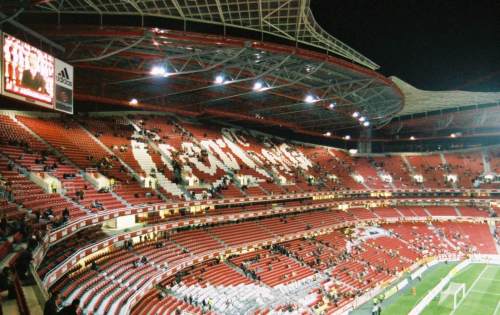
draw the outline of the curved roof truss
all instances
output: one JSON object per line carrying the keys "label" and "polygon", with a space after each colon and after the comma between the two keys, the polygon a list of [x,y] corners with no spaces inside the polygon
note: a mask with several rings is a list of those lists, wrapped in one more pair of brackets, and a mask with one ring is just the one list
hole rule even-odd
{"label": "curved roof truss", "polygon": [[161,0],[47,0],[36,5],[35,12],[47,12],[67,14],[129,15],[157,17],[212,24],[232,27],[269,34],[295,42],[318,48],[340,56],[371,69],[379,69],[378,65],[369,59],[334,37],[321,28],[315,20],[310,7],[310,0]]}
{"label": "curved roof truss", "polygon": [[[226,117],[230,114],[239,119],[266,119],[262,122],[305,131],[320,133],[359,126],[359,122],[351,115],[356,110],[375,127],[383,125],[403,107],[402,95],[390,80],[371,70],[325,55],[292,47],[191,33],[163,30],[120,27],[101,29],[97,27],[66,27],[62,30],[51,28],[42,32],[67,48],[64,59],[75,65],[79,79],[76,88],[77,97],[82,95],[126,101],[132,97],[156,110],[175,110],[217,117]],[[151,70],[159,66],[164,72],[160,77],[151,74]],[[224,75],[223,83],[213,82],[218,75]],[[256,92],[254,84],[259,81],[262,86]],[[305,95],[313,95],[314,101],[305,100]],[[335,109],[330,108],[331,104],[335,104]]]}

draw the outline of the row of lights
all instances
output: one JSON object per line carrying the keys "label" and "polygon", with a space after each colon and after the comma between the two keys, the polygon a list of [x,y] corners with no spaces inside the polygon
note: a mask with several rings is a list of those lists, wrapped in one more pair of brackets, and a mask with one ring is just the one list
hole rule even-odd
{"label": "row of lights", "polygon": [[154,76],[162,77],[166,77],[170,75],[164,67],[159,66],[155,66],[150,70],[150,74]]}
{"label": "row of lights", "polygon": [[[463,134],[459,133],[451,133],[449,137],[451,138],[455,138],[460,136]],[[414,141],[415,139],[416,141],[416,137],[412,136],[410,136],[409,139],[410,140]]]}
{"label": "row of lights", "polygon": [[[154,76],[162,77],[166,77],[170,75],[163,66],[156,66],[151,69],[150,74]],[[351,115],[355,118],[358,118],[359,122],[365,127],[370,126],[370,122],[364,116],[360,116],[359,112],[355,112]],[[268,89],[262,81],[256,81],[254,84],[252,89],[257,92],[259,92]],[[214,82],[216,84],[226,84],[231,82],[225,79],[224,75],[220,74],[215,77]],[[307,94],[304,99],[305,102],[311,104],[319,101],[320,99],[310,94]],[[333,102],[328,104],[328,109],[332,110],[336,107],[336,103]],[[137,105],[138,103],[137,99],[133,99],[128,103],[131,105]],[[327,136],[331,136],[331,131],[324,134]]]}
{"label": "row of lights", "polygon": [[[345,140],[350,140],[351,138],[351,136],[350,135],[346,135],[341,138]],[[327,131],[329,132],[324,133],[323,135],[327,137],[330,137],[332,135],[331,132]]]}
{"label": "row of lights", "polygon": [[369,127],[370,125],[370,123],[365,116],[361,116],[361,114],[359,112],[355,111],[352,115],[353,118],[357,119],[360,123],[361,124],[365,127]]}
{"label": "row of lights", "polygon": [[[257,92],[263,91],[267,89],[266,84],[262,81],[256,81],[253,86],[252,89]],[[224,76],[221,74],[220,74],[216,76],[214,80],[214,83],[219,85],[223,84],[227,84],[231,82],[230,80],[226,80]]]}
{"label": "row of lights", "polygon": [[[341,138],[345,140],[350,140],[351,138],[351,136],[350,135],[346,135]],[[327,137],[329,137],[333,134],[332,133],[328,131],[329,132],[324,133],[323,135]]]}
{"label": "row of lights", "polygon": [[[156,66],[150,71],[151,75],[157,76],[161,76],[166,77],[170,75],[165,69],[164,67]],[[252,90],[259,92],[268,89],[262,81],[256,81],[253,86]],[[219,74],[215,77],[214,82],[216,84],[226,84],[231,82],[225,78],[223,74]],[[311,94],[307,94],[304,99],[305,102],[311,104],[319,101],[320,99]],[[359,121],[362,122],[365,127],[368,127],[370,124],[365,117],[360,117]],[[337,103],[333,102],[328,105],[328,109],[334,109]],[[359,112],[353,113],[353,117],[357,118],[359,116]]]}
{"label": "row of lights", "polygon": [[[171,74],[164,68],[166,67],[159,66],[155,66],[151,68],[150,73],[152,76],[161,77],[167,77]],[[137,106],[139,103],[138,99],[134,98],[130,99],[128,104],[132,106]]]}

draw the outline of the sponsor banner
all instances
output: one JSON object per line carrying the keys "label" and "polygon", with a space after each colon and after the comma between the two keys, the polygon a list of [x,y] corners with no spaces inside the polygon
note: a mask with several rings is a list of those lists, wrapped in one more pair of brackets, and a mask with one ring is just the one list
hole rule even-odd
{"label": "sponsor banner", "polygon": [[55,80],[56,84],[55,89],[55,109],[66,113],[73,114],[73,100],[74,78],[74,70],[72,66],[58,59],[55,59]]}

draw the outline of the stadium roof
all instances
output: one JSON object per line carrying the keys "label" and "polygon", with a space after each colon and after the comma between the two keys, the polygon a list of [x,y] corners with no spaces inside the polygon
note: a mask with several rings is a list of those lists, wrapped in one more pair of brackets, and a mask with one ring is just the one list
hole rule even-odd
{"label": "stadium roof", "polygon": [[205,0],[201,1],[193,0],[145,0],[141,1],[129,0],[45,0],[37,2],[36,11],[69,14],[127,15],[135,15],[143,17],[159,17],[185,21],[206,23],[249,30],[274,35],[294,42],[312,46],[343,57],[371,69],[376,69],[380,67],[369,59],[326,32],[316,22],[310,8],[310,0]]}
{"label": "stadium roof", "polygon": [[[386,124],[403,106],[403,96],[392,81],[374,71],[341,59],[321,53],[294,47],[249,40],[196,33],[137,27],[66,26],[59,28],[49,25],[38,26],[37,30],[64,47],[66,52],[61,58],[76,66],[76,100],[127,106],[130,99],[137,98],[141,109],[166,111],[206,118],[221,118],[289,128],[301,132],[311,132],[317,135],[347,128],[359,127],[361,116],[372,126]],[[352,117],[356,111],[360,117]]]}
{"label": "stadium roof", "polygon": [[500,92],[473,92],[454,90],[456,91],[432,91],[420,90],[396,77],[391,77],[392,81],[396,84],[403,93],[405,98],[405,106],[396,116],[404,116],[421,113],[429,112],[473,106],[477,106],[491,104],[500,104]]}
{"label": "stadium roof", "polygon": [[[310,0],[113,0],[32,0],[22,15],[24,22],[58,46],[58,57],[74,65],[76,73],[75,99],[85,103],[89,110],[96,110],[95,104],[110,104],[130,107],[129,100],[137,99],[141,109],[166,111],[206,118],[226,119],[236,122],[284,127],[305,133],[322,134],[360,127],[375,127],[387,124],[404,106],[403,95],[393,82],[375,71],[378,65],[327,33],[316,22],[309,7]],[[144,27],[145,22],[163,25],[157,18],[184,22],[183,31]],[[243,38],[229,37],[225,28],[235,28],[254,32]],[[207,26],[197,33],[186,31],[188,21]],[[287,40],[288,46],[270,43],[268,34]],[[95,25],[61,25],[61,20]],[[81,102],[77,110],[86,111]],[[249,39],[256,35],[260,35],[260,40]],[[218,28],[221,35],[211,35]],[[142,26],[137,27],[137,21],[142,21]],[[304,47],[317,48],[307,51]],[[19,15],[20,10],[11,16]],[[214,28],[209,25],[223,26]]]}

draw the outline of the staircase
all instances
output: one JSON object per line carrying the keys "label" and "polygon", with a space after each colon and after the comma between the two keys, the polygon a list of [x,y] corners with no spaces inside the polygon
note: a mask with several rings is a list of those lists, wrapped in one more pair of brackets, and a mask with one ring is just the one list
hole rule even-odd
{"label": "staircase", "polygon": [[225,247],[223,248],[227,248],[227,244],[216,235],[213,233],[212,233],[210,229],[205,229],[206,233],[213,239],[217,241],[219,243]]}
{"label": "staircase", "polygon": [[404,214],[400,212],[399,209],[398,209],[394,207],[394,210],[398,213],[400,217],[406,217],[403,215]]}
{"label": "staircase", "polygon": [[488,153],[486,150],[481,150],[481,155],[484,168],[484,174],[487,174],[491,172],[491,166],[487,157]]}
{"label": "staircase", "polygon": [[[372,189],[364,182],[364,181],[360,183],[358,184],[361,184],[365,189],[370,190]],[[355,180],[354,178],[355,177],[351,175],[351,178],[352,176],[354,180]]]}
{"label": "staircase", "polygon": [[494,224],[490,224],[489,227],[489,229],[493,237],[496,248],[497,253],[500,254],[500,235],[495,233],[496,229],[496,225]]}
{"label": "staircase", "polygon": [[427,208],[423,208],[424,212],[428,215],[426,216],[432,216],[432,215],[428,210]]}
{"label": "staircase", "polygon": [[182,252],[190,253],[188,254],[192,257],[193,257],[193,253],[192,253],[186,248],[179,243],[172,239],[168,240],[173,244]]}
{"label": "staircase", "polygon": [[77,121],[78,126],[98,145],[106,152],[110,155],[114,156],[119,162],[122,165],[126,168],[128,173],[129,173],[140,183],[141,183],[140,176],[127,164],[119,157],[112,152],[108,147],[97,138],[88,130],[84,127],[78,122]]}
{"label": "staircase", "polygon": [[[439,155],[442,163],[445,165],[447,165],[448,164],[445,157],[443,153],[440,153]],[[452,182],[452,184],[453,188],[457,188],[457,184],[456,182]],[[448,172],[445,173],[449,174]]]}
{"label": "staircase", "polygon": [[405,164],[407,169],[409,170],[411,176],[413,177],[415,174],[414,169],[410,162],[407,160],[405,155],[401,155],[401,158]]}
{"label": "staircase", "polygon": [[156,165],[147,151],[147,144],[146,144],[132,140],[131,143],[133,156],[137,161],[141,167],[141,168],[147,175],[151,174],[153,170],[160,186],[171,195],[179,197],[184,195],[183,191],[179,187],[164,176],[161,172],[157,171]]}

